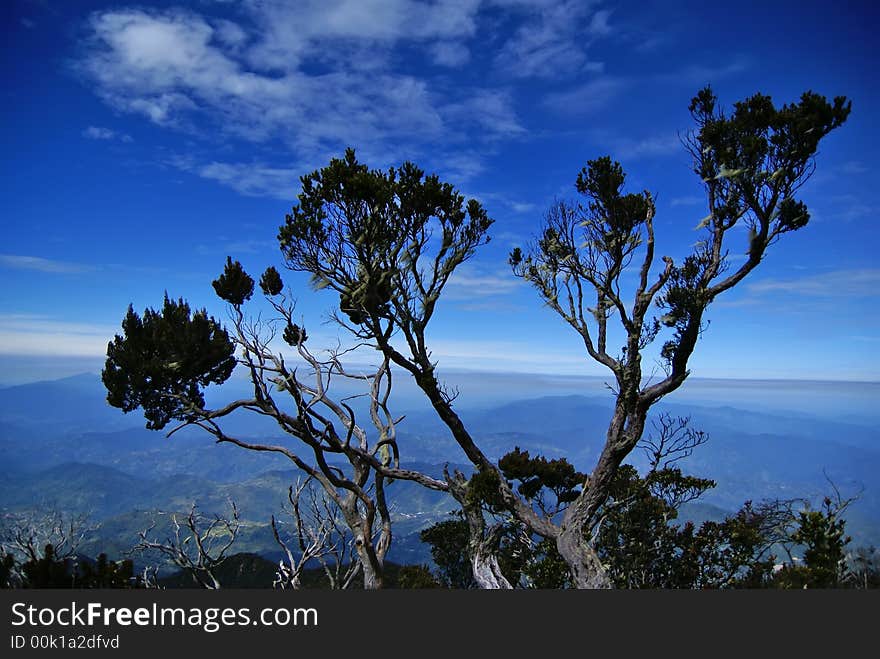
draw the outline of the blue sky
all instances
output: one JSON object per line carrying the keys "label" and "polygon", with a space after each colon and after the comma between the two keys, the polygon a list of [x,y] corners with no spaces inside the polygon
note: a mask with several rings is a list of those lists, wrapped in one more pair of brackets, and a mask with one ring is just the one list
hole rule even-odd
{"label": "blue sky", "polygon": [[[453,280],[428,337],[443,367],[589,375],[603,372],[587,360],[576,338],[506,267],[507,251],[529,239],[553,199],[574,197],[574,178],[587,159],[609,154],[623,163],[631,190],[651,189],[657,199],[658,251],[680,259],[697,239],[694,227],[706,213],[700,185],[678,140],[692,125],[686,108],[692,95],[709,82],[726,106],[760,90],[780,103],[794,101],[807,89],[853,99],[853,115],[820,148],[817,173],[802,192],[814,216],[808,227],[778,243],[755,274],[710,309],[711,324],[691,363],[694,377],[880,380],[878,313],[880,274],[874,181],[880,141],[876,46],[871,45],[879,11],[868,3],[837,9],[826,3],[573,2],[564,0],[334,1],[155,2],[47,2],[12,0],[3,3],[2,166],[0,264],[0,383],[100,370],[103,354],[130,301],[137,309],[160,304],[164,290],[224,316],[209,284],[231,254],[255,275],[280,260],[275,235],[298,190],[298,178],[352,146],[364,162],[382,168],[410,159],[482,201],[495,221],[492,241]],[[334,301],[288,274],[313,343],[333,342],[338,332],[323,322]]]}

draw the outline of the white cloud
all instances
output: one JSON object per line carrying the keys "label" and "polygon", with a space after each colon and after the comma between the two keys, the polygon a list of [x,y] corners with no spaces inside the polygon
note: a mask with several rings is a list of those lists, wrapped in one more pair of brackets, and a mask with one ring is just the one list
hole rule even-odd
{"label": "white cloud", "polygon": [[608,147],[618,160],[635,160],[645,158],[660,157],[682,152],[682,145],[678,136],[674,134],[661,134],[637,140],[626,138],[616,138],[608,141]]}
{"label": "white cloud", "polygon": [[855,175],[867,173],[869,169],[863,162],[854,160],[852,161],[848,161],[842,164],[839,169],[843,174]]}
{"label": "white cloud", "polygon": [[612,13],[612,10],[598,10],[593,16],[589,25],[589,33],[596,35],[606,35],[611,33],[612,29],[609,24],[609,20]]}
{"label": "white cloud", "polygon": [[22,270],[28,270],[46,273],[61,274],[77,274],[95,270],[94,266],[49,259],[41,257],[26,255],[0,254],[0,267]]}
{"label": "white cloud", "polygon": [[27,314],[0,314],[0,354],[14,356],[32,355],[42,356],[92,357],[106,354],[107,344],[118,330],[117,328],[95,324],[69,322],[46,316]]}
{"label": "white cloud", "polygon": [[714,84],[719,80],[745,72],[750,67],[750,62],[742,57],[734,57],[727,63],[714,66],[704,65],[689,65],[676,71],[655,76],[657,81],[667,83],[676,83],[688,86]]}
{"label": "white cloud", "polygon": [[535,211],[537,207],[534,203],[523,202],[511,201],[510,206],[515,212],[520,213],[529,213]]}
{"label": "white cloud", "polygon": [[670,202],[670,207],[693,206],[703,204],[706,200],[702,197],[693,195],[691,196],[684,196],[672,198]]}
{"label": "white cloud", "polygon": [[429,51],[434,62],[439,65],[454,68],[458,68],[470,62],[471,54],[469,49],[464,43],[451,41],[441,41],[430,46]]}
{"label": "white cloud", "polygon": [[521,281],[513,276],[509,271],[500,271],[488,272],[470,264],[465,264],[456,269],[450,278],[444,292],[444,299],[452,301],[469,301],[478,299],[504,296],[516,290],[522,286]]}
{"label": "white cloud", "polygon": [[[245,5],[259,29],[261,40],[250,52],[249,61],[260,70],[296,71],[305,59],[318,57],[357,58],[362,54],[353,45],[369,43],[374,51],[377,47],[390,47],[401,41],[425,42],[465,38],[474,34],[475,18],[480,5],[479,0],[449,0],[427,3],[410,0],[303,0],[291,3],[250,0]],[[327,49],[331,42],[336,48]]]}
{"label": "white cloud", "polygon": [[432,359],[438,359],[443,373],[448,369],[462,368],[470,370],[497,372],[547,373],[572,375],[605,374],[600,367],[590,360],[580,357],[577,352],[561,349],[557,351],[545,345],[535,345],[535,342],[505,341],[467,341],[440,338],[431,340]]}
{"label": "white cloud", "polygon": [[216,181],[233,189],[246,196],[260,196],[271,197],[283,200],[292,200],[296,195],[297,183],[299,174],[294,169],[277,168],[255,163],[233,163],[212,162],[189,169],[201,177]]}
{"label": "white cloud", "polygon": [[630,84],[628,80],[607,76],[609,77],[598,78],[567,91],[549,94],[544,100],[544,105],[561,114],[579,115],[594,112],[605,107],[620,95]]}
{"label": "white cloud", "polygon": [[527,17],[502,47],[495,59],[496,65],[505,72],[516,77],[561,78],[589,71],[601,70],[602,63],[589,60],[588,49],[592,39],[609,34],[611,29],[607,22],[611,11],[605,10],[593,11],[592,3],[579,0],[563,0],[552,2],[501,2],[496,4],[527,11]]}
{"label": "white cloud", "polygon": [[[822,207],[827,209],[822,215],[822,217],[826,216],[846,222],[852,222],[860,220],[864,218],[875,217],[877,213],[877,206],[865,202],[862,196],[850,194],[831,195],[825,203],[829,205]],[[817,213],[813,213],[814,219]]]}
{"label": "white cloud", "polygon": [[381,50],[406,41],[418,43],[436,62],[451,66],[463,64],[470,53],[464,41],[475,31],[474,16],[480,4],[475,0],[452,0],[427,4],[399,0],[395,2],[244,3],[253,25],[214,20],[184,11],[111,10],[91,16],[91,35],[79,68],[95,82],[99,94],[116,109],[141,115],[157,124],[191,131],[201,136],[231,136],[258,143],[280,142],[287,147],[282,168],[257,162],[254,172],[245,176],[245,164],[207,159],[190,163],[187,171],[228,185],[242,193],[280,196],[281,182],[317,162],[352,145],[362,154],[380,154],[387,162],[413,159],[441,161],[463,143],[471,142],[472,155],[486,152],[479,144],[524,133],[507,92],[483,87],[449,89],[435,86],[433,81],[394,69]]}
{"label": "white cloud", "polygon": [[83,137],[96,140],[115,140],[117,139],[124,142],[132,142],[133,140],[130,136],[124,133],[120,133],[111,129],[103,127],[90,126],[82,131]]}
{"label": "white cloud", "polygon": [[748,290],[754,294],[779,293],[794,294],[815,297],[877,297],[880,293],[880,268],[862,268],[860,269],[837,270],[794,279],[765,279],[748,285]]}

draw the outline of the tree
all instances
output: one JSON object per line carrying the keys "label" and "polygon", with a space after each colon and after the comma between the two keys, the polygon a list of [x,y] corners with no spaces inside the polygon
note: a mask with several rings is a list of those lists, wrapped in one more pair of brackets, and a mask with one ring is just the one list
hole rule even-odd
{"label": "tree", "polygon": [[222,588],[217,573],[218,569],[228,557],[228,551],[235,541],[241,526],[238,510],[234,503],[230,501],[231,517],[225,517],[218,515],[208,518],[200,513],[194,503],[186,517],[182,518],[175,514],[169,514],[170,531],[165,539],[151,538],[152,533],[156,527],[156,523],[139,533],[140,541],[134,549],[139,552],[154,552],[161,555],[190,576],[194,583],[203,588],[214,590]]}
{"label": "tree", "polygon": [[434,563],[438,567],[437,579],[442,587],[456,589],[470,589],[478,586],[474,578],[472,563],[467,551],[469,536],[468,526],[460,510],[453,513],[454,518],[438,522],[420,532],[420,540],[430,546],[431,555]]}
{"label": "tree", "polygon": [[[501,479],[499,469],[481,450],[453,408],[454,394],[439,382],[425,335],[440,297],[453,272],[489,240],[487,233],[492,221],[477,200],[466,201],[450,184],[441,182],[436,175],[427,176],[411,162],[385,172],[371,169],[357,161],[354,151],[349,149],[343,159],[334,159],[329,166],[303,178],[299,201],[280,228],[279,239],[287,268],[310,274],[315,288],[331,290],[338,295],[340,313],[336,314],[337,321],[359,339],[380,352],[384,360],[412,377],[475,468],[493,482],[501,499],[532,527],[551,534],[551,526]],[[509,587],[498,571],[494,533],[487,528],[476,498],[469,494],[469,480],[464,474],[447,474],[444,484],[431,486],[450,492],[462,506],[473,537],[469,549],[477,582],[484,587]]]}
{"label": "tree", "polygon": [[776,585],[786,588],[837,588],[852,580],[847,563],[846,548],[852,539],[845,532],[846,522],[843,514],[856,497],[844,499],[832,482],[833,495],[824,496],[820,510],[813,510],[808,506],[798,513],[797,526],[791,537],[792,542],[803,548],[801,563],[788,565],[776,575]]}
{"label": "tree", "polygon": [[65,514],[56,508],[52,508],[44,513],[35,512],[7,515],[0,527],[0,555],[3,565],[0,582],[7,587],[25,586],[30,587],[67,587],[76,582],[78,549],[86,536],[93,529],[86,516]]}
{"label": "tree", "polygon": [[[610,492],[599,513],[601,519],[590,540],[614,588],[709,589],[838,586],[843,585],[841,534],[843,530],[842,506],[834,505],[819,514],[797,500],[769,500],[755,504],[748,500],[738,511],[719,521],[706,521],[699,525],[679,520],[680,508],[716,486],[714,481],[684,474],[677,464],[707,439],[703,433],[688,430],[686,420],[663,416],[654,424],[659,433],[639,443],[651,460],[644,476],[630,465],[622,465],[616,472]],[[568,588],[574,585],[569,568],[554,543],[536,536],[514,518],[484,501],[485,512],[496,519],[498,563],[504,580],[518,588]],[[422,532],[421,539],[430,545],[440,583],[447,587],[471,587],[473,580],[466,549],[470,540],[467,523],[459,510],[457,519],[440,522]],[[500,460],[506,477],[521,481],[518,489],[534,501],[559,482],[557,477],[543,466],[555,461],[529,457],[518,448]],[[789,561],[780,565],[774,552],[785,551]],[[870,583],[867,569],[862,569],[858,578],[862,583]],[[804,545],[803,561],[792,553],[798,545]],[[829,582],[827,566],[833,566],[836,580]]]}
{"label": "tree", "polygon": [[[468,551],[478,585],[491,588],[510,588],[499,562],[500,527],[488,524],[482,508],[484,501],[512,516],[528,532],[555,544],[577,587],[607,587],[612,584],[592,543],[600,509],[608,498],[619,467],[643,436],[650,407],[683,384],[710,303],[757,268],[771,244],[806,225],[810,214],[795,194],[813,172],[813,157],[822,138],[845,121],[851,106],[842,96],[829,103],[817,94],[805,93],[799,103],[776,109],[768,97],[758,94],[737,105],[729,118],[721,110],[708,87],[694,98],[690,108],[698,128],[686,141],[707,195],[709,214],[701,224],[708,237],[680,264],[665,256],[663,270],[650,282],[654,261],[654,204],[650,193],[623,194],[624,169],[608,157],[590,161],[576,181],[588,204],[559,203],[549,211],[542,235],[528,252],[517,249],[509,256],[514,273],[536,287],[541,298],[580,334],[589,356],[610,370],[616,383],[616,404],[599,460],[554,513],[544,510],[505,477],[502,467],[488,458],[453,408],[455,394],[440,383],[426,334],[443,291],[454,271],[489,240],[490,217],[482,206],[411,163],[384,172],[359,163],[353,150],[301,179],[301,191],[278,236],[286,267],[310,275],[313,286],[338,295],[337,321],[362,345],[377,350],[382,363],[367,377],[345,371],[338,352],[321,361],[305,348],[306,331],[294,322],[292,306],[276,297],[284,289],[277,271],[265,272],[260,286],[280,316],[284,339],[315,374],[315,384],[304,383],[268,345],[263,326],[245,322],[241,307],[251,297],[254,282],[232,259],[214,288],[232,307],[234,331],[231,337],[203,312],[192,315],[182,301],[141,320],[130,310],[121,336],[109,347],[104,377],[110,402],[128,411],[143,405],[149,423],[161,428],[172,419],[203,428],[217,438],[249,449],[282,453],[316,479],[339,505],[355,537],[367,585],[381,585],[381,565],[392,537],[385,490],[391,479],[408,479],[451,494],[461,504],[469,535]],[[413,378],[476,471],[474,477],[455,472],[440,480],[399,467],[395,422],[387,407],[393,366]],[[239,408],[271,417],[315,455],[313,464],[288,447],[253,444],[224,434],[218,420]],[[250,374],[255,396],[215,410],[205,409],[201,388],[229,377],[233,360]],[[377,436],[373,443],[349,406],[327,394],[330,376],[363,380],[368,386],[369,418]],[[751,230],[746,261],[731,271],[727,235],[739,224]],[[658,352],[667,376],[650,384],[643,379],[642,356],[660,336],[666,338]],[[627,338],[618,355],[608,353],[608,321],[616,316]],[[621,293],[624,270],[635,261],[639,273],[629,308]],[[294,400],[292,414],[281,408],[273,395],[284,391]],[[327,464],[327,454],[346,458],[349,474]],[[661,318],[648,317],[653,304],[663,311]],[[383,529],[375,543],[371,540],[375,525]],[[595,293],[595,305],[589,308],[586,292]],[[243,356],[232,358],[236,346]]]}
{"label": "tree", "polygon": [[104,552],[94,559],[79,554],[80,545],[88,533],[96,529],[88,523],[87,516],[66,514],[55,509],[45,513],[8,514],[0,530],[0,588],[130,588],[142,585],[133,575],[133,563],[129,560],[111,561]]}
{"label": "tree", "polygon": [[873,546],[867,547],[860,547],[855,550],[851,558],[848,573],[848,584],[857,589],[880,588],[880,550]]}
{"label": "tree", "polygon": [[[294,318],[294,305],[285,293],[280,274],[270,266],[261,277],[259,286],[278,317],[266,321],[247,319],[242,308],[253,295],[255,283],[238,262],[229,258],[222,274],[212,283],[217,294],[230,305],[231,333],[204,310],[193,312],[186,301],[165,298],[162,310],[146,309],[142,317],[130,307],[122,325],[123,332],[109,344],[102,379],[108,391],[108,402],[128,413],[142,407],[148,428],[160,430],[175,420],[169,436],[186,427],[198,427],[215,437],[217,443],[230,443],[248,450],[283,454],[323,488],[350,530],[367,589],[382,587],[382,563],[393,539],[385,488],[395,480],[413,480],[429,488],[448,490],[448,483],[414,471],[400,468],[395,418],[389,408],[392,374],[387,355],[369,372],[348,371],[342,361],[347,352],[360,346],[328,351],[328,357],[319,357],[307,347],[308,333]],[[223,419],[241,409],[273,419],[281,430],[299,441],[299,447],[248,441],[224,431]],[[226,382],[237,366],[250,376],[254,395],[213,409],[206,407],[204,388]],[[372,310],[381,306],[385,288],[366,273],[367,286],[347,291],[345,312],[356,317],[367,304]],[[421,183],[411,176],[406,182],[414,199],[438,193],[431,181]],[[364,388],[358,396],[333,396],[333,383],[340,379]],[[325,176],[319,171],[303,179],[302,205],[309,206],[313,180]],[[295,354],[292,366],[271,344],[279,336]],[[359,422],[351,398],[365,399],[364,423]],[[380,188],[394,177],[376,176]],[[340,162],[335,161],[326,170],[331,177]],[[337,464],[340,458],[347,462],[346,468]],[[357,194],[369,195],[366,186]]]}
{"label": "tree", "polygon": [[301,589],[304,572],[312,561],[320,565],[330,589],[348,589],[353,583],[363,567],[358,560],[351,534],[347,531],[338,506],[322,492],[318,492],[311,486],[311,478],[291,485],[288,491],[289,510],[295,529],[292,538],[284,538],[274,515],[270,521],[274,538],[284,553],[284,559],[279,564],[273,587],[281,589]]}
{"label": "tree", "polygon": [[[559,525],[538,533],[554,538],[579,587],[607,587],[611,582],[589,539],[599,511],[611,492],[620,465],[641,440],[651,406],[683,385],[689,374],[688,362],[706,325],[706,312],[713,301],[742,281],[763,261],[769,248],[787,234],[804,228],[809,220],[809,211],[796,193],[814,171],[814,157],[821,139],[845,122],[852,105],[842,96],[832,101],[809,91],[797,103],[776,108],[768,96],[757,94],[735,105],[729,117],[719,108],[716,96],[707,86],[694,97],[689,108],[698,128],[684,141],[706,194],[709,214],[697,226],[706,236],[680,264],[665,255],[663,268],[651,278],[655,260],[655,206],[650,192],[624,193],[625,173],[620,164],[607,157],[590,160],[576,179],[576,188],[586,203],[557,202],[547,213],[542,232],[530,249],[514,249],[509,257],[513,272],[536,288],[540,298],[580,335],[589,357],[612,372],[616,390],[615,407],[601,456]],[[653,382],[645,377],[642,361],[659,338],[664,337],[658,354],[665,376]],[[739,266],[729,257],[733,231],[744,225],[749,233],[745,259]],[[626,339],[616,355],[608,351],[609,321],[616,318]],[[633,265],[638,273],[630,296],[626,296],[625,270]],[[650,315],[653,306],[662,312],[659,318]]]}

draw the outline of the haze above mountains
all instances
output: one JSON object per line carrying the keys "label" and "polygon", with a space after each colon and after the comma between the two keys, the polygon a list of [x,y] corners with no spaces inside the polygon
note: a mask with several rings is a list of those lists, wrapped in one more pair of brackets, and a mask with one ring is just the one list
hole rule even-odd
{"label": "haze above mountains", "polygon": [[[275,550],[268,529],[269,516],[278,512],[297,473],[284,457],[253,453],[228,445],[217,445],[205,434],[190,429],[167,439],[163,433],[145,430],[140,412],[126,415],[108,406],[99,376],[84,374],[60,380],[0,388],[0,447],[5,457],[0,476],[0,509],[9,513],[55,506],[69,512],[88,513],[98,529],[92,541],[104,551],[125,551],[135,544],[137,531],[147,527],[157,511],[186,511],[194,501],[205,511],[222,512],[228,499],[234,499],[249,525],[240,549],[270,554]],[[804,497],[815,503],[836,485],[844,496],[860,495],[847,513],[848,530],[858,544],[880,544],[880,433],[870,401],[876,401],[879,385],[872,383],[758,383],[697,381],[686,383],[687,395],[658,404],[657,411],[691,418],[691,427],[707,432],[710,440],[680,464],[684,472],[715,479],[719,486],[686,512],[695,519],[717,517],[739,508],[745,500]],[[590,471],[602,445],[613,400],[600,380],[456,373],[450,378],[461,391],[458,410],[486,453],[496,459],[516,446],[549,457],[566,457],[582,471]],[[445,463],[464,469],[462,454],[438,420],[404,387],[398,407],[411,410],[399,427],[402,460],[439,476]],[[455,505],[451,498],[399,481],[390,487],[397,525],[394,558],[400,561],[425,561],[426,550],[417,540],[417,531],[443,518]],[[230,418],[229,431],[245,436],[291,442],[252,414]],[[215,402],[245,391],[241,381],[209,395]],[[645,457],[637,450],[629,459],[638,467],[645,467]]]}

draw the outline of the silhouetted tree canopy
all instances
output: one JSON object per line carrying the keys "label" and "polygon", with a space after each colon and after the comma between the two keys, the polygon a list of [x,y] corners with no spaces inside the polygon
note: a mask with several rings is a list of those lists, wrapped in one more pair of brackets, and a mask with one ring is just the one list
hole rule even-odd
{"label": "silhouetted tree canopy", "polygon": [[453,187],[409,162],[385,172],[368,168],[356,159],[354,150],[348,148],[343,159],[333,159],[328,166],[303,177],[299,201],[280,228],[279,239],[286,264],[292,270],[310,273],[315,288],[330,288],[338,293],[340,309],[352,324],[363,327],[365,337],[383,336],[391,329],[400,329],[408,341],[416,341],[433,313],[438,297],[455,268],[473,254],[474,249],[488,241],[487,231],[492,222],[477,200],[466,201]]}
{"label": "silhouetted tree canopy", "polygon": [[[235,366],[234,345],[226,331],[203,310],[192,313],[187,302],[170,300],[166,294],[162,310],[146,309],[142,319],[130,306],[122,324],[123,333],[108,344],[107,359],[101,377],[107,390],[109,404],[127,413],[142,407],[149,429],[163,429],[172,419],[193,420],[197,417],[191,406],[204,407],[203,389],[211,384],[223,384],[231,375]],[[242,293],[239,288],[236,298]]]}

